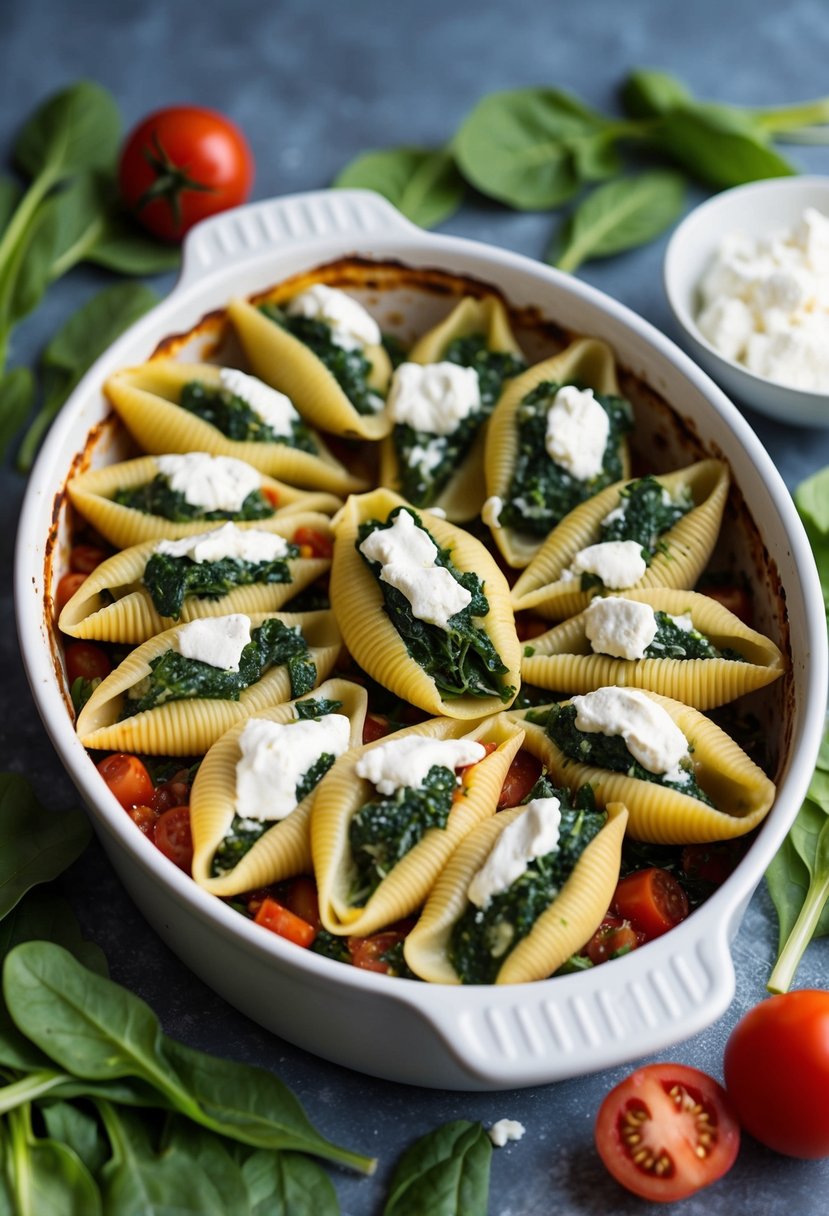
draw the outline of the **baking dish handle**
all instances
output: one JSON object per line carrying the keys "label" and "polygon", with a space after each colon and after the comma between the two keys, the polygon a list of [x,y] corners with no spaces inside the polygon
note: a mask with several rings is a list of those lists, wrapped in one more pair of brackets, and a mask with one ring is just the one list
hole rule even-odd
{"label": "baking dish handle", "polygon": [[175,290],[187,287],[227,266],[263,256],[298,243],[330,238],[344,232],[375,236],[379,234],[404,235],[420,234],[421,230],[407,220],[383,196],[367,190],[335,190],[331,189],[292,195],[242,206],[202,221],[185,237],[182,271]]}

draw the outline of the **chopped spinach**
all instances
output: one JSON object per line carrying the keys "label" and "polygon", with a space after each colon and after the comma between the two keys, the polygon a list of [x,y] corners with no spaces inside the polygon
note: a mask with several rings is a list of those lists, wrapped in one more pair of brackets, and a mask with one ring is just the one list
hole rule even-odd
{"label": "chopped spinach", "polygon": [[321,927],[309,948],[312,952],[342,963],[351,964],[352,960],[346,937],[333,934]]}
{"label": "chopped spinach", "polygon": [[243,818],[235,814],[227,833],[217,846],[212,860],[210,873],[211,877],[220,877],[233,870],[256,843],[273,824],[267,821],[260,821]]}
{"label": "chopped spinach", "polygon": [[122,719],[156,707],[169,701],[197,698],[238,700],[241,692],[257,682],[270,667],[285,665],[288,669],[293,697],[301,696],[313,687],[316,679],[316,666],[309,653],[308,645],[298,628],[287,626],[277,618],[270,618],[251,632],[251,640],[242,651],[237,672],[220,669],[199,660],[186,657],[171,648],[150,661],[151,673],[132,689],[128,690],[124,703]]}
{"label": "chopped spinach", "polygon": [[151,597],[156,611],[162,616],[179,619],[187,595],[202,599],[217,599],[228,594],[235,587],[256,584],[284,584],[292,581],[288,560],[299,557],[299,547],[290,544],[285,557],[269,561],[254,562],[228,557],[214,561],[196,562],[186,556],[178,557],[154,552],[147,562],[142,580]]}
{"label": "chopped spinach", "polygon": [[242,442],[256,442],[281,444],[316,455],[318,447],[308,426],[300,419],[291,420],[290,434],[281,434],[274,431],[245,399],[222,387],[207,385],[200,381],[190,381],[183,386],[179,403],[181,407],[214,427],[230,440]]}
{"label": "chopped spinach", "polygon": [[383,333],[381,339],[381,343],[389,358],[392,368],[395,369],[407,360],[407,350],[404,344],[396,335],[389,333]]}
{"label": "chopped spinach", "polygon": [[636,541],[644,551],[645,560],[650,562],[660,546],[660,537],[693,508],[694,503],[689,491],[683,488],[675,498],[652,476],[648,475],[630,483],[620,491],[618,507],[609,514],[600,525],[600,542],[627,541]]}
{"label": "chopped spinach", "polygon": [[317,720],[326,715],[335,713],[342,708],[342,701],[322,697],[318,697],[303,701],[297,702],[294,707],[297,720]]}
{"label": "chopped spinach", "polygon": [[600,474],[586,481],[577,479],[549,456],[546,447],[547,415],[562,384],[545,380],[521,401],[516,415],[519,448],[514,471],[500,516],[501,524],[533,535],[544,536],[572,509],[623,476],[621,442],[624,435],[632,429],[632,411],[629,403],[621,397],[596,394],[596,399],[608,415],[610,426]]}
{"label": "chopped spinach", "polygon": [[617,735],[612,736],[597,732],[584,732],[577,729],[574,722],[578,712],[575,706],[554,704],[550,707],[545,726],[546,733],[567,757],[581,764],[623,773],[640,780],[648,781],[694,798],[710,806],[714,805],[697,782],[691,766],[680,765],[686,775],[684,780],[671,780],[666,775],[651,772],[636,761],[628,749],[623,738]]}
{"label": "chopped spinach", "polygon": [[70,689],[70,695],[76,715],[80,714],[81,711],[95,690],[101,682],[101,677],[97,677],[90,680],[82,676],[78,676],[72,683]]}
{"label": "chopped spinach", "polygon": [[172,522],[182,522],[224,520],[246,521],[271,518],[276,510],[257,488],[247,496],[238,512],[208,511],[187,502],[183,493],[172,489],[167,478],[159,473],[151,481],[135,487],[117,490],[113,496],[114,503],[149,514],[160,516]]}
{"label": "chopped spinach", "polygon": [[301,802],[309,794],[313,791],[335,762],[336,757],[330,753],[322,753],[301,778],[296,787],[296,793],[297,803]]}
{"label": "chopped spinach", "polygon": [[452,806],[453,796],[458,787],[455,772],[442,766],[433,765],[420,788],[401,787],[393,795],[377,797],[361,806],[354,815],[349,826],[349,839],[354,871],[350,900],[351,904],[362,907],[398,861],[416,845],[430,828],[445,828]]}
{"label": "chopped spinach", "polygon": [[744,662],[745,658],[732,648],[719,649],[705,636],[694,628],[687,630],[676,624],[675,619],[665,612],[655,611],[657,630],[653,640],[644,652],[647,658],[670,658],[682,660],[720,658],[732,661]]}
{"label": "chopped spinach", "polygon": [[359,547],[373,532],[391,527],[400,511],[407,510],[419,527],[436,543],[416,512],[406,507],[397,507],[389,515],[387,521],[369,520],[360,525],[355,547],[377,578],[383,595],[386,613],[403,640],[409,654],[432,679],[443,696],[449,698],[470,695],[478,697],[498,696],[504,703],[511,700],[515,690],[497,679],[508,671],[485,631],[473,623],[473,619],[485,617],[490,611],[481,581],[474,572],[460,572],[451,561],[450,550],[437,547],[436,565],[446,568],[460,585],[472,594],[468,607],[450,617],[450,628],[446,630],[415,617],[409,601],[400,590],[379,579],[381,565],[365,557]]}
{"label": "chopped spinach", "polygon": [[405,939],[401,938],[380,955],[380,960],[388,965],[388,974],[395,977],[420,981],[421,977],[413,972],[406,961],[404,953]]}
{"label": "chopped spinach", "polygon": [[383,399],[377,392],[369,387],[368,381],[373,367],[360,348],[346,349],[333,341],[331,327],[323,321],[301,316],[292,316],[275,304],[262,304],[259,309],[263,314],[309,348],[333,376],[358,413],[365,415],[374,415],[383,407]]}
{"label": "chopped spinach", "polygon": [[288,613],[296,613],[329,609],[331,605],[326,583],[322,586],[318,581],[307,586],[283,605],[281,610]]}
{"label": "chopped spinach", "polygon": [[495,894],[482,909],[469,903],[451,932],[449,958],[463,983],[489,984],[494,981],[507,956],[530,931],[537,920],[558,895],[588,844],[596,837],[606,821],[606,815],[562,807],[559,842],[556,850],[529,861],[525,870],[505,891]]}

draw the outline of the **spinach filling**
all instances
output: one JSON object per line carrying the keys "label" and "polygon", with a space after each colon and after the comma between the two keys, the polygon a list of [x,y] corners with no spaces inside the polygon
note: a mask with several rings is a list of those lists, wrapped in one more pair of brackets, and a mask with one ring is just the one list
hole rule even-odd
{"label": "spinach filling", "polygon": [[339,345],[333,340],[331,327],[323,321],[301,316],[292,316],[275,304],[263,304],[258,307],[265,316],[305,345],[316,355],[335,379],[358,413],[365,415],[376,415],[384,404],[382,396],[368,384],[372,371],[372,365],[359,348],[347,349]]}
{"label": "spinach filling", "polygon": [[151,673],[126,694],[121,720],[171,701],[199,698],[220,699],[238,701],[242,691],[256,683],[268,669],[274,666],[286,666],[290,679],[292,699],[312,690],[316,679],[316,666],[309,653],[308,644],[298,629],[289,626],[272,617],[251,632],[251,640],[241,652],[238,672],[220,669],[200,660],[188,658],[171,648],[150,661]]}
{"label": "spinach filling", "polygon": [[193,596],[199,599],[219,599],[236,587],[255,584],[283,584],[292,582],[288,561],[299,556],[299,547],[289,544],[286,556],[271,561],[251,562],[229,557],[210,562],[196,562],[187,557],[174,557],[167,554],[155,553],[148,559],[142,580],[151,597],[155,609],[161,616],[179,619],[186,596]]}
{"label": "spinach filling", "polygon": [[[484,618],[489,612],[489,604],[484,594],[482,582],[474,572],[460,572],[451,561],[450,550],[439,547],[415,511],[399,506],[390,513],[385,523],[372,519],[361,524],[355,544],[358,552],[377,578],[384,598],[385,611],[404,642],[409,655],[434,681],[442,696],[452,698],[467,695],[479,697],[497,696],[505,703],[511,701],[515,690],[497,679],[508,671],[486,632],[473,623],[473,618]],[[436,565],[446,568],[460,585],[471,593],[472,599],[467,607],[449,618],[451,627],[446,630],[415,617],[410,602],[402,592],[379,578],[382,565],[367,558],[360,550],[360,546],[373,532],[391,527],[400,510],[408,510],[418,527],[427,534],[437,547]]]}
{"label": "spinach filling", "polygon": [[500,516],[501,524],[532,535],[545,536],[568,513],[578,505],[623,476],[621,440],[633,425],[631,406],[624,398],[596,394],[596,399],[608,415],[610,426],[600,474],[588,481],[579,480],[551,458],[546,449],[547,415],[562,384],[546,381],[540,384],[521,401],[516,415],[519,447],[515,468]]}
{"label": "spinach filling", "polygon": [[415,506],[426,506],[436,499],[468,454],[484,421],[492,412],[500,394],[504,380],[519,374],[526,366],[525,360],[511,353],[487,350],[485,336],[479,333],[449,343],[442,360],[475,369],[478,376],[481,405],[480,409],[468,415],[450,435],[441,435],[415,429],[407,424],[395,424],[392,437],[397,458],[403,496]]}
{"label": "spinach filling", "polygon": [[576,706],[554,704],[550,708],[544,723],[546,733],[566,756],[578,763],[622,773],[640,780],[647,781],[689,796],[711,807],[715,805],[697,783],[690,761],[679,765],[688,776],[680,781],[668,779],[665,774],[654,773],[643,767],[631,754],[621,736],[611,736],[598,732],[582,732],[575,727]]}
{"label": "spinach filling", "polygon": [[[220,877],[234,869],[257,841],[274,825],[274,821],[260,821],[248,819],[235,814],[227,833],[216,849],[211,866],[211,877]],[[302,777],[296,788],[297,805],[311,792],[334,763],[335,757],[329,753],[323,753]],[[297,720],[318,719],[328,714],[337,712],[342,706],[342,702],[325,698],[312,698],[294,705]]]}
{"label": "spinach filling", "polygon": [[731,661],[746,662],[745,658],[738,651],[727,647],[719,649],[704,635],[694,628],[687,630],[681,628],[669,614],[661,611],[654,611],[658,629],[653,640],[644,652],[647,658],[671,658],[680,660],[721,658]]}
{"label": "spinach filling", "polygon": [[531,930],[538,919],[558,895],[587,846],[598,834],[606,822],[606,815],[573,808],[563,797],[558,849],[529,861],[525,870],[505,891],[495,894],[482,909],[468,902],[466,909],[453,928],[449,946],[449,957],[462,982],[470,984],[490,984],[494,981],[507,956]]}
{"label": "spinach filling", "polygon": [[392,795],[379,797],[366,803],[356,811],[349,826],[349,841],[353,864],[353,876],[349,899],[353,906],[363,906],[390,871],[423,837],[430,828],[445,828],[458,785],[455,773],[446,767],[433,765],[419,788],[401,787]]}
{"label": "spinach filling", "polygon": [[278,443],[313,454],[319,451],[308,426],[299,419],[292,420],[290,434],[279,434],[272,429],[244,398],[234,394],[226,388],[207,385],[200,381],[190,381],[183,386],[179,406],[213,426],[230,440],[244,442]]}
{"label": "spinach filling", "polygon": [[276,510],[257,488],[247,496],[238,512],[219,511],[204,511],[201,507],[188,503],[183,493],[172,489],[166,477],[159,473],[151,481],[132,488],[117,490],[113,496],[114,503],[149,514],[160,516],[172,522],[213,521],[231,520],[238,521],[258,520],[272,517]]}

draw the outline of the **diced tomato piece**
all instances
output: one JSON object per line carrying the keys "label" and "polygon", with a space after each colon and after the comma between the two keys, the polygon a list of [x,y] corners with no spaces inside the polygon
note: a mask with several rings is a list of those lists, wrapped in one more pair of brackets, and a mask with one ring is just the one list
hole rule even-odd
{"label": "diced tomato piece", "polygon": [[192,869],[193,849],[189,806],[179,806],[161,813],[156,823],[153,837],[155,845],[166,857],[183,870],[189,873]]}
{"label": "diced tomato piece", "polygon": [[317,558],[331,559],[333,555],[333,539],[320,530],[305,526],[300,526],[294,534],[293,543],[303,549],[307,548],[308,553],[302,555]]}
{"label": "diced tomato piece", "polygon": [[609,960],[623,955],[638,947],[644,941],[644,936],[637,932],[630,922],[608,913],[583,951],[595,966]]}
{"label": "diced tomato piece", "polygon": [[145,805],[138,805],[128,809],[127,813],[143,834],[151,839],[153,838],[155,826],[158,819],[158,814],[151,806]]}
{"label": "diced tomato piece", "polygon": [[612,907],[618,915],[628,920],[650,940],[660,936],[688,917],[689,909],[687,895],[677,880],[667,871],[655,867],[634,872],[619,881],[613,898]]}
{"label": "diced tomato piece", "polygon": [[65,658],[68,680],[71,685],[79,677],[88,680],[102,679],[112,671],[112,665],[105,651],[98,646],[84,641],[79,641],[68,644],[65,650]]}
{"label": "diced tomato piece", "polygon": [[85,581],[88,575],[77,572],[70,572],[62,576],[57,585],[54,598],[56,611],[59,616],[63,609]]}
{"label": "diced tomato piece", "polygon": [[411,926],[410,924],[403,927],[393,927],[366,937],[348,937],[347,947],[351,956],[351,961],[354,966],[379,973],[388,974],[390,965],[384,956],[407,936]]}
{"label": "diced tomato piece", "polygon": [[506,774],[497,805],[498,810],[523,804],[541,774],[542,764],[539,759],[527,750],[522,748],[516,754]]}
{"label": "diced tomato piece", "polygon": [[753,618],[753,607],[751,599],[746,589],[740,586],[728,584],[707,584],[703,582],[696,587],[698,592],[720,602],[723,606],[746,624],[751,625]]}
{"label": "diced tomato piece", "polygon": [[183,768],[168,781],[156,787],[150,801],[151,806],[158,812],[162,813],[170,809],[188,804],[191,784],[189,771]]}
{"label": "diced tomato piece", "polygon": [[374,714],[367,714],[364,721],[363,728],[363,745],[373,742],[389,734],[391,730],[390,724],[388,720],[385,716]]}
{"label": "diced tomato piece", "polygon": [[262,496],[274,509],[278,508],[280,499],[278,491],[274,487],[263,486],[261,490]]}
{"label": "diced tomato piece", "polygon": [[124,808],[128,810],[132,807],[150,805],[153,792],[153,784],[147,769],[138,757],[132,754],[116,753],[107,757],[97,765],[97,769],[112,792]]}
{"label": "diced tomato piece", "polygon": [[282,901],[290,911],[313,927],[316,932],[321,928],[317,887],[313,878],[304,876],[294,878],[290,881],[281,896]]}
{"label": "diced tomato piece", "polygon": [[70,567],[72,571],[88,575],[107,558],[107,553],[100,547],[88,544],[81,544],[73,547],[70,552]]}
{"label": "diced tomato piece", "polygon": [[256,923],[300,946],[309,947],[316,935],[316,928],[273,899],[265,898],[255,916]]}

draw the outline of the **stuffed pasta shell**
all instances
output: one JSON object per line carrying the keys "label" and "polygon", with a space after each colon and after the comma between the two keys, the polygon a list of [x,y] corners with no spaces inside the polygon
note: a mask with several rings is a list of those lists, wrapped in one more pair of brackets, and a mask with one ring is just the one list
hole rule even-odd
{"label": "stuffed pasta shell", "polygon": [[[153,540],[124,550],[97,566],[62,610],[58,624],[62,632],[76,638],[123,643],[139,643],[182,622],[240,612],[248,614],[275,611],[330,568],[330,557],[314,555],[332,547],[329,517],[299,512],[280,516],[244,529],[229,521],[209,531],[173,540]],[[313,537],[314,547],[305,544],[305,537]]]}
{"label": "stuffed pasta shell", "polygon": [[484,496],[483,461],[485,425],[496,404],[504,383],[522,371],[527,364],[511,331],[504,305],[496,296],[463,298],[442,323],[421,337],[392,376],[387,408],[393,422],[392,433],[383,440],[381,450],[380,483],[400,493],[415,507],[439,507],[450,520],[462,522],[479,515]]}
{"label": "stuffed pasta shell", "polygon": [[574,808],[563,790],[559,794],[531,800],[527,805],[505,810],[476,827],[463,839],[436,883],[422,913],[405,942],[404,955],[409,967],[424,980],[448,984],[519,983],[542,979],[552,974],[583,946],[601,922],[611,901],[619,876],[622,844],[627,817],[625,808],[616,803],[599,812]]}
{"label": "stuffed pasta shell", "polygon": [[320,436],[308,426],[287,396],[239,369],[205,364],[188,364],[170,360],[156,360],[134,368],[125,369],[110,376],[103,389],[135,440],[150,454],[202,452],[239,458],[262,472],[303,487],[343,494],[366,488],[365,483],[351,474],[331,453]]}
{"label": "stuffed pasta shell", "polygon": [[487,429],[485,460],[487,499],[482,516],[508,565],[519,568],[528,565],[548,534],[570,511],[608,485],[630,475],[626,433],[632,429],[632,406],[620,395],[612,352],[606,344],[595,339],[579,339],[555,356],[533,366],[507,384]]}
{"label": "stuffed pasta shell", "polygon": [[311,819],[312,854],[319,895],[320,917],[325,928],[333,934],[366,935],[412,913],[421,906],[458,842],[478,823],[494,814],[506,772],[523,739],[523,730],[499,715],[473,725],[446,718],[433,719],[379,740],[341,758],[318,787]]}
{"label": "stuffed pasta shell", "polygon": [[643,688],[666,695],[701,710],[718,706],[773,682],[786,669],[781,651],[771,640],[752,629],[717,601],[695,592],[661,588],[594,598],[584,611],[531,640],[522,658],[522,679],[531,684],[563,693],[584,693],[605,685]]}
{"label": "stuffed pasta shell", "polygon": [[342,642],[332,613],[323,611],[294,614],[240,614],[194,620],[161,633],[136,648],[97,686],[79,714],[75,729],[87,748],[170,755],[201,754],[232,725],[260,710],[307,694],[328,675],[335,662]]}
{"label": "stuffed pasta shell", "polygon": [[336,538],[331,577],[331,596],[347,649],[368,674],[400,697],[429,712],[456,718],[479,718],[512,703],[518,688],[519,648],[506,581],[486,548],[461,529],[427,512],[422,517],[397,496],[382,488],[366,495],[350,497],[334,524]]}
{"label": "stuffed pasta shell", "polygon": [[553,780],[573,790],[589,783],[599,806],[622,801],[629,810],[628,832],[632,838],[656,844],[702,843],[739,837],[755,828],[770,810],[775,794],[774,784],[728,735],[697,710],[658,693],[637,689],[603,687],[559,704],[509,715],[537,742]]}
{"label": "stuffed pasta shell", "polygon": [[231,300],[227,311],[255,374],[291,399],[299,412],[311,425],[335,434],[377,441],[389,432],[391,423],[385,408],[385,397],[392,369],[378,324],[360,304],[345,292],[316,282],[286,300],[262,300],[255,304],[241,299]]}
{"label": "stuffed pasta shell", "polygon": [[152,539],[175,539],[205,531],[205,524],[230,520],[244,527],[258,525],[286,512],[311,511],[334,513],[342,501],[329,493],[302,491],[270,478],[248,464],[233,457],[191,452],[146,456],[93,470],[71,479],[66,489],[74,507],[113,545],[124,548]]}
{"label": "stuffed pasta shell", "polygon": [[343,679],[327,680],[304,698],[258,712],[225,733],[210,749],[199,767],[190,798],[190,814],[194,848],[192,876],[205,890],[222,897],[260,888],[290,877],[311,872],[310,817],[317,786],[338,757],[362,744],[367,695],[364,689]]}
{"label": "stuffed pasta shell", "polygon": [[716,542],[729,487],[729,473],[723,461],[705,460],[672,473],[647,476],[610,486],[571,511],[550,535],[512,588],[512,605],[517,610],[530,609],[549,620],[561,620],[585,609],[594,595],[662,587],[691,588],[702,573]]}

